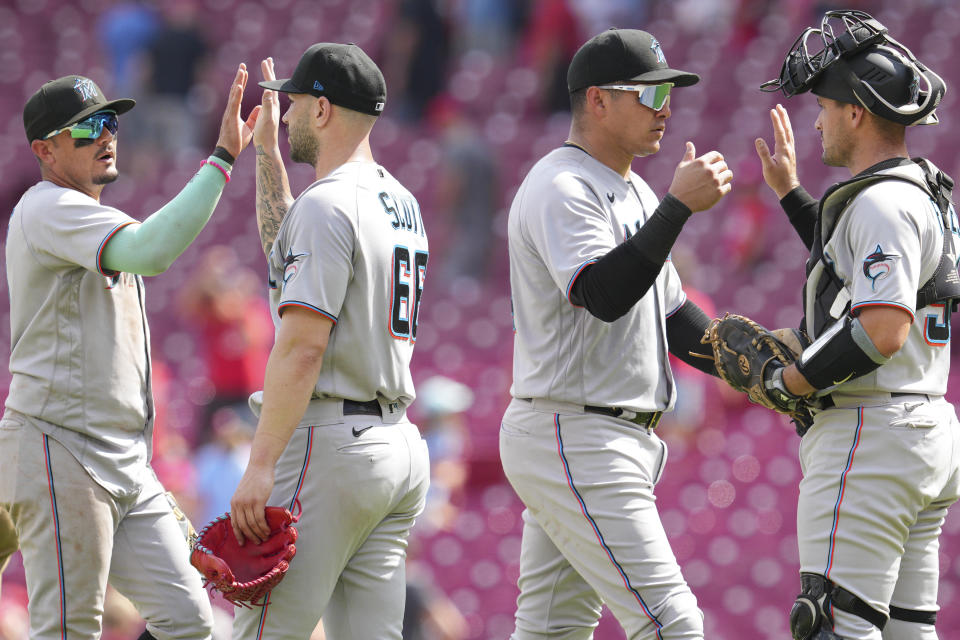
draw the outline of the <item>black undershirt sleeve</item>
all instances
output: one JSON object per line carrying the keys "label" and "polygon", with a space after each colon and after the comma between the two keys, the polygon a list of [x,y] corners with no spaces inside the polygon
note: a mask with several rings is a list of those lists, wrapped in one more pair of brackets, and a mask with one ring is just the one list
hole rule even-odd
{"label": "black undershirt sleeve", "polygon": [[684,362],[710,375],[718,376],[714,362],[711,344],[701,344],[701,339],[705,333],[710,323],[708,316],[694,303],[688,299],[679,309],[667,318],[666,322],[668,346],[671,353]]}
{"label": "black undershirt sleeve", "polygon": [[569,297],[571,303],[584,307],[594,316],[606,322],[612,322],[621,317],[640,300],[654,282],[684,224],[692,213],[688,207],[668,193],[644,225],[625,242],[614,248],[594,263],[583,269],[572,285]]}
{"label": "black undershirt sleeve", "polygon": [[789,220],[808,250],[812,249],[814,237],[814,232],[819,206],[819,201],[813,198],[801,185],[792,190],[780,200],[781,206],[787,214]]}

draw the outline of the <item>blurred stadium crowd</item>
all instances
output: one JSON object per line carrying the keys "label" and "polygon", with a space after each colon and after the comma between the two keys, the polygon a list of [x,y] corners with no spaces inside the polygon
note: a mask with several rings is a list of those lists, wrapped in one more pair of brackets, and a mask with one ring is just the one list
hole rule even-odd
{"label": "blurred stadium crowd", "polygon": [[[960,6],[948,0],[798,0],[143,0],[5,0],[0,6],[0,143],[0,206],[9,212],[39,174],[24,137],[21,112],[25,99],[45,81],[74,72],[90,76],[112,97],[134,97],[139,106],[121,119],[118,156],[121,178],[105,190],[103,201],[144,218],[175,194],[214,145],[223,94],[241,60],[259,80],[259,60],[273,55],[279,76],[287,77],[306,46],[319,41],[356,42],[384,69],[389,92],[386,110],[372,135],[374,154],[419,198],[433,252],[413,367],[420,395],[411,412],[430,441],[435,486],[411,547],[411,602],[426,612],[410,624],[411,638],[503,639],[512,631],[521,528],[519,503],[501,474],[497,450],[499,420],[510,396],[512,341],[505,235],[508,204],[528,167],[568,133],[565,67],[583,40],[609,26],[647,29],[659,39],[672,66],[700,73],[700,84],[676,91],[661,153],[633,165],[658,193],[665,192],[686,140],[723,152],[735,173],[733,193],[712,210],[689,221],[672,255],[692,298],[709,312],[737,311],[770,326],[797,326],[805,252],[761,177],[753,138],[772,139],[767,111],[779,98],[756,89],[779,72],[782,57],[801,29],[832,8],[860,8],[874,15],[949,83],[937,125],[908,133],[911,154],[928,156],[951,175],[960,175],[960,133],[955,106],[960,83],[954,45],[960,32]],[[719,382],[675,361],[680,391],[677,410],[658,427],[671,452],[658,492],[662,518],[684,572],[706,615],[707,638],[789,638],[787,614],[799,587],[795,531],[798,439],[788,422],[727,391]],[[273,335],[266,306],[265,263],[256,234],[253,155],[241,159],[208,227],[167,273],[148,280],[158,414],[154,466],[198,527],[228,508],[254,426],[244,400],[260,383]],[[787,103],[796,130],[801,179],[815,196],[844,175],[820,165],[815,102],[802,96]],[[943,545],[939,627],[944,640],[960,640],[960,610],[947,606],[960,596],[960,514],[947,519]],[[0,606],[0,639],[25,637],[23,572],[16,558],[6,573]],[[106,638],[136,638],[139,618],[117,601]],[[6,293],[0,301],[0,360],[10,355]],[[289,165],[295,194],[311,181],[311,167]],[[607,616],[596,633],[598,640],[624,637]],[[244,115],[261,99],[252,82],[244,101]],[[955,365],[949,399],[960,397],[960,367]],[[0,392],[5,396],[10,372],[0,369]],[[219,608],[229,629],[229,607]]]}

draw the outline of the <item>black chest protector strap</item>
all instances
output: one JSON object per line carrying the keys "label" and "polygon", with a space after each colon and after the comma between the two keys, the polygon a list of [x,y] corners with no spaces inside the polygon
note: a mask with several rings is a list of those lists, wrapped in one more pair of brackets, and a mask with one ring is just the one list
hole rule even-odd
{"label": "black chest protector strap", "polygon": [[[925,159],[916,157],[913,161],[923,169],[925,180],[921,181],[908,174],[884,173],[869,173],[832,186],[821,199],[811,256],[807,262],[807,280],[804,295],[808,331],[817,336],[828,325],[849,311],[849,300],[844,300],[844,283],[824,257],[823,250],[833,233],[840,217],[855,197],[864,189],[878,182],[889,180],[897,180],[917,186],[930,196],[937,204],[944,230],[943,246],[940,261],[933,275],[917,292],[916,310],[937,302],[949,302],[955,306],[960,298],[960,278],[957,271],[957,253],[953,243],[952,196],[953,180]],[[807,289],[813,284],[814,290]]]}
{"label": "black chest protector strap", "polygon": [[954,182],[948,175],[938,170],[926,159],[918,158],[913,160],[922,167],[931,193],[938,206],[944,230],[944,245],[939,263],[933,275],[918,291],[916,308],[919,309],[933,303],[950,303],[955,311],[960,297],[960,276],[957,269],[957,250],[952,241],[953,220],[950,214],[953,210],[952,193]]}

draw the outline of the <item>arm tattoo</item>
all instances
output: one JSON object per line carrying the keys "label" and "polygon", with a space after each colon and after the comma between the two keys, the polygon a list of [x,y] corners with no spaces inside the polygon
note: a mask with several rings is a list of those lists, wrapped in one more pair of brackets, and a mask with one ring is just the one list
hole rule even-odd
{"label": "arm tattoo", "polygon": [[272,247],[283,219],[292,201],[286,173],[282,163],[276,163],[271,155],[267,154],[261,145],[256,145],[256,209],[259,231],[264,252],[268,255]]}

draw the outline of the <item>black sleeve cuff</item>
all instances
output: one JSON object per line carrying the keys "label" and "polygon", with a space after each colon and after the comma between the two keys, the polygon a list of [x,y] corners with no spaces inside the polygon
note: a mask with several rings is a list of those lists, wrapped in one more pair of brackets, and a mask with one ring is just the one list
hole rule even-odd
{"label": "black sleeve cuff", "polygon": [[817,204],[817,201],[801,186],[797,186],[783,197],[780,201],[780,205],[791,218],[799,214],[811,205]]}
{"label": "black sleeve cuff", "polygon": [[790,222],[808,249],[812,247],[816,222],[819,206],[819,201],[813,198],[802,186],[798,186],[785,195],[780,201],[780,205],[786,213]]}
{"label": "black sleeve cuff", "polygon": [[688,299],[680,308],[667,318],[666,323],[669,351],[675,356],[684,362],[710,375],[718,376],[711,345],[700,343],[710,324],[710,319],[697,305]]}

